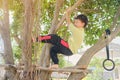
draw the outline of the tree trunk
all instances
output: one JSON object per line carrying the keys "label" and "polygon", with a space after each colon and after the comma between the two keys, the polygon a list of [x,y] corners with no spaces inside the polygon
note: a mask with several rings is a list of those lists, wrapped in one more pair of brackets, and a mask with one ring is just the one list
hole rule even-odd
{"label": "tree trunk", "polygon": [[[11,43],[10,36],[9,22],[9,15],[8,2],[7,0],[4,0],[2,1],[3,5],[4,15],[1,26],[0,27],[1,31],[1,35],[4,42],[4,53],[3,57],[5,62],[5,64],[12,64],[13,66],[14,62],[13,55]],[[9,78],[9,80],[13,80],[14,76],[14,74],[8,70],[7,70],[5,74],[5,76],[4,80],[8,80]]]}
{"label": "tree trunk", "polygon": [[22,58],[24,59],[22,59],[24,63],[25,68],[24,66],[24,71],[23,76],[24,76],[22,80],[32,80],[30,75],[29,74],[32,67],[32,46],[31,42],[32,36],[31,38],[32,33],[32,29],[34,20],[32,19],[34,19],[33,12],[34,12],[33,9],[33,1],[31,0],[24,0],[23,4],[24,2],[24,12],[25,10],[24,16],[25,14],[24,19],[23,29],[22,36],[23,40],[22,49]]}

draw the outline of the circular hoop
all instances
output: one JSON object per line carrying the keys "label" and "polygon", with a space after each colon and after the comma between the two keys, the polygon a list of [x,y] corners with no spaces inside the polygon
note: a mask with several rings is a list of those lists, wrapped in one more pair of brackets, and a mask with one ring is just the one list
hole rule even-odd
{"label": "circular hoop", "polygon": [[[103,62],[103,66],[105,70],[110,71],[111,71],[115,68],[115,64],[113,60],[109,59],[105,59]],[[112,62],[112,66],[113,64],[112,68],[108,69],[105,65],[105,63],[108,61]]]}

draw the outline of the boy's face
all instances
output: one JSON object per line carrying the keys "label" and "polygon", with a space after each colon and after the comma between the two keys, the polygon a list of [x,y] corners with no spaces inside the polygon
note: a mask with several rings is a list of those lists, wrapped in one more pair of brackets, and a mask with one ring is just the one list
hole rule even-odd
{"label": "boy's face", "polygon": [[74,21],[74,25],[78,28],[84,28],[85,23],[78,19],[75,19]]}

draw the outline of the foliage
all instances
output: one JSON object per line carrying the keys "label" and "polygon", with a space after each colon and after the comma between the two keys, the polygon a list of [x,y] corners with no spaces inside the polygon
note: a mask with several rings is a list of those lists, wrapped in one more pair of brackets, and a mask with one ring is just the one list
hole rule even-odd
{"label": "foliage", "polygon": [[13,49],[13,51],[15,62],[18,62],[21,58],[21,52],[22,52],[20,48],[18,47],[20,46],[14,46]]}
{"label": "foliage", "polygon": [[[91,45],[95,43],[99,38],[104,31],[106,29],[110,27],[112,23],[114,15],[117,9],[117,6],[120,4],[116,1],[114,0],[110,1],[112,0],[103,1],[105,0],[96,0],[94,2],[94,0],[89,3],[90,4],[85,5],[91,9],[96,10],[100,11],[99,12],[91,13],[87,13],[89,20],[89,24],[87,29],[86,30],[86,34],[85,38],[86,44],[90,44]],[[91,4],[93,5],[88,5]]]}
{"label": "foliage", "polygon": [[12,9],[11,10],[14,14],[13,15],[13,19],[12,17],[13,21],[13,22],[11,26],[11,32],[13,36],[16,35],[20,35],[21,33],[22,27],[23,23],[22,25],[23,20],[24,19],[22,19],[24,15],[23,14],[23,7],[22,3],[18,0],[13,0],[13,4],[15,5],[11,6]]}

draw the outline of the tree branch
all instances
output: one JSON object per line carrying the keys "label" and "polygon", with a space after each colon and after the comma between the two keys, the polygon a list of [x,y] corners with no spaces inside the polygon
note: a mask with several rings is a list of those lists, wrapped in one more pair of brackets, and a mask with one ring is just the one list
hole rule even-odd
{"label": "tree branch", "polygon": [[63,4],[64,0],[56,0],[55,10],[54,15],[54,17],[52,21],[51,27],[49,33],[50,34],[56,32],[54,31],[56,26],[58,23],[58,19],[60,10]]}
{"label": "tree branch", "polygon": [[75,9],[76,11],[80,11],[88,13],[94,12],[92,13],[97,13],[101,12],[101,10],[91,9]]}
{"label": "tree branch", "polygon": [[111,32],[113,28],[114,30],[114,27],[118,26],[116,25],[119,17],[120,15],[120,6],[119,6],[117,11],[114,17],[113,22],[110,29],[111,29]]}

